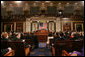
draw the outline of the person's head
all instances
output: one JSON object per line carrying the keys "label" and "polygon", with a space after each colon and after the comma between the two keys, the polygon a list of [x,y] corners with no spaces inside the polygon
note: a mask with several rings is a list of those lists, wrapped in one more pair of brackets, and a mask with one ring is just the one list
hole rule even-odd
{"label": "person's head", "polygon": [[75,36],[75,33],[73,33],[71,34],[72,38]]}
{"label": "person's head", "polygon": [[59,33],[56,33],[56,36],[59,36]]}
{"label": "person's head", "polygon": [[10,32],[9,31],[8,36],[11,36],[13,34]]}
{"label": "person's head", "polygon": [[6,31],[3,35],[4,38],[7,39],[9,38],[7,37],[9,37],[7,32]]}
{"label": "person's head", "polygon": [[49,33],[48,37],[49,36],[53,36],[52,33],[53,32]]}
{"label": "person's head", "polygon": [[16,36],[19,40],[21,38],[21,34],[20,33],[16,33]]}

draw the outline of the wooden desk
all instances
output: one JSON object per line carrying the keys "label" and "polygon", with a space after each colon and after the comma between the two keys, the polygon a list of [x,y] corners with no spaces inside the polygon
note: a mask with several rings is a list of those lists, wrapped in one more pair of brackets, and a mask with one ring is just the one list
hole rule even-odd
{"label": "wooden desk", "polygon": [[34,35],[36,35],[39,42],[47,42],[47,37],[49,33],[49,31],[47,30],[40,30],[34,33]]}

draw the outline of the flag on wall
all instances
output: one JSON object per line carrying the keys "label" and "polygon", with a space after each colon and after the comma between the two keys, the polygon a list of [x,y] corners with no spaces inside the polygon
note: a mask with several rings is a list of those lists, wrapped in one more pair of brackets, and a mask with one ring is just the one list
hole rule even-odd
{"label": "flag on wall", "polygon": [[41,22],[39,26],[39,29],[47,29],[47,23],[43,23]]}

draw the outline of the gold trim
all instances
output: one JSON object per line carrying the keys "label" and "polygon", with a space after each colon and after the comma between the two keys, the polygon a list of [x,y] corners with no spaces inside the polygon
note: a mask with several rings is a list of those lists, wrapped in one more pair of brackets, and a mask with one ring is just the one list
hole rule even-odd
{"label": "gold trim", "polygon": [[64,22],[85,22],[83,21],[61,21]]}
{"label": "gold trim", "polygon": [[84,31],[84,28],[82,23],[82,31]]}
{"label": "gold trim", "polygon": [[80,24],[81,26],[82,24],[82,32],[84,30],[83,27],[84,29],[83,24],[84,23],[76,23],[75,26],[75,31],[78,31],[76,29],[76,25]]}

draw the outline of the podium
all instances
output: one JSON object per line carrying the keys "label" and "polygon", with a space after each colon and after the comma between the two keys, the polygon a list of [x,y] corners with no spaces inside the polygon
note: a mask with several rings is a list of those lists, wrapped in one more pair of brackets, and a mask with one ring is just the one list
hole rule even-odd
{"label": "podium", "polygon": [[46,30],[42,29],[44,30],[39,30],[35,33],[33,33],[37,36],[38,42],[42,42],[46,43],[47,41],[47,37],[49,33],[49,32],[50,31]]}

